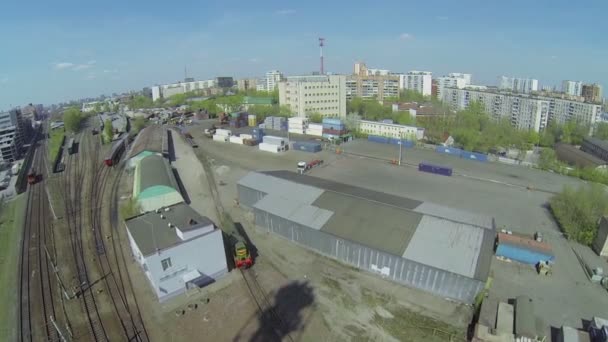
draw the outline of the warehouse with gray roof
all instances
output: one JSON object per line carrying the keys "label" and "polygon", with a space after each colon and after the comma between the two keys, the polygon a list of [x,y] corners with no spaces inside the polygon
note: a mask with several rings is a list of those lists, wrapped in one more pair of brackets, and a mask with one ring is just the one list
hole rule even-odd
{"label": "warehouse with gray roof", "polygon": [[495,237],[494,219],[429,203],[286,171],[269,171],[265,172],[250,172],[237,183],[239,205],[253,210],[256,226],[330,257],[405,285],[424,290],[449,299],[470,304],[484,287],[488,276]]}
{"label": "warehouse with gray roof", "polygon": [[167,160],[161,156],[155,155],[149,155],[142,159],[136,165],[134,177],[133,196],[138,202],[143,212],[149,211],[179,203],[184,201],[174,174],[172,168]]}
{"label": "warehouse with gray roof", "polygon": [[150,155],[154,155],[167,157],[166,152],[163,147],[167,145],[167,131],[164,127],[157,125],[150,125],[150,126],[143,128],[137,135],[131,146],[127,157],[128,161],[128,167],[135,167],[140,160]]}

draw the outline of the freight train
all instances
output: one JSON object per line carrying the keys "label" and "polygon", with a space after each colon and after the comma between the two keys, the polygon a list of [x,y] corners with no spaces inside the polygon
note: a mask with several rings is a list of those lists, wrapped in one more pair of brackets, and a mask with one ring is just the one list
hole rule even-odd
{"label": "freight train", "polygon": [[110,151],[106,156],[104,160],[105,165],[109,166],[113,166],[117,164],[126,148],[126,146],[128,139],[128,135],[125,135],[125,136],[115,143]]}

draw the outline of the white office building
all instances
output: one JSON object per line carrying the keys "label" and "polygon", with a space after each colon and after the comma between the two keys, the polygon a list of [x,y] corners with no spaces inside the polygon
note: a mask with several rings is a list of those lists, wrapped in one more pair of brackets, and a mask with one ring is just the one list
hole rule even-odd
{"label": "white office building", "polygon": [[411,71],[406,74],[399,75],[400,79],[400,89],[407,89],[416,91],[426,96],[430,96],[432,93],[432,73],[427,71]]}
{"label": "white office building", "polygon": [[565,80],[562,83],[562,92],[569,95],[578,96],[582,96],[582,92],[583,84],[581,81],[577,81]]}
{"label": "white office building", "polygon": [[133,256],[144,272],[157,298],[161,302],[192,289],[202,287],[214,282],[228,272],[227,262],[221,230],[217,228],[211,220],[202,216],[184,203],[175,205],[146,213],[126,220],[125,224],[129,241]]}
{"label": "white office building", "polygon": [[170,97],[174,95],[181,94],[193,91],[205,89],[212,88],[216,86],[216,82],[213,78],[212,80],[195,81],[185,82],[171,83],[173,84],[158,85],[151,87],[152,93],[152,100],[155,101],[159,99],[165,99]]}
{"label": "white office building", "polygon": [[538,79],[519,78],[503,76],[500,76],[498,82],[498,88],[502,90],[512,91],[518,93],[529,93],[538,91]]}
{"label": "white office building", "polygon": [[462,110],[474,101],[481,103],[490,117],[496,120],[503,119],[508,119],[515,128],[539,132],[545,129],[550,121],[563,124],[572,119],[582,124],[592,125],[601,120],[601,106],[584,102],[546,96],[532,96],[532,95],[471,89],[445,88],[443,94],[442,100],[454,110]]}
{"label": "white office building", "polygon": [[422,128],[411,126],[364,120],[358,120],[357,125],[359,131],[366,134],[371,135],[382,136],[394,138],[400,138],[410,140],[421,140],[424,136],[424,128]]}
{"label": "white office building", "polygon": [[284,77],[282,73],[277,70],[273,70],[266,73],[265,81],[266,85],[266,91],[270,92],[275,90],[278,85],[278,84]]}
{"label": "white office building", "polygon": [[445,88],[453,88],[462,89],[471,84],[471,80],[472,76],[471,74],[459,73],[451,73],[446,76],[444,76],[437,78],[437,98],[441,99]]}
{"label": "white office building", "polygon": [[346,117],[346,76],[342,75],[313,75],[311,76],[298,76],[288,77],[279,83],[279,104],[289,106],[295,115],[301,117],[306,117],[314,113],[319,113],[324,116],[331,117]]}

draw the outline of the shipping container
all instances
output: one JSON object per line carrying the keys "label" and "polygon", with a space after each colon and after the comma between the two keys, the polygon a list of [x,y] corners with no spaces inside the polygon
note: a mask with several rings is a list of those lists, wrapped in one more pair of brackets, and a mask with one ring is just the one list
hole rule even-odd
{"label": "shipping container", "polygon": [[513,245],[521,246],[523,248],[538,250],[542,253],[552,254],[552,248],[547,242],[541,241],[534,240],[532,236],[527,236],[511,232],[509,233],[499,232],[497,235],[498,244],[507,243]]}
{"label": "shipping container", "polygon": [[249,134],[240,134],[240,137],[243,139],[253,139],[253,135]]}
{"label": "shipping container", "polygon": [[424,163],[420,163],[418,167],[419,171],[437,174],[440,175],[448,176],[452,176],[452,168],[443,166],[435,165],[422,162]]}
{"label": "shipping container", "polygon": [[338,140],[340,137],[341,136],[329,134],[325,133],[323,133],[322,136],[324,139],[333,140]]}
{"label": "shipping container", "polygon": [[346,134],[348,132],[345,130],[338,130],[328,129],[324,128],[322,132],[322,133],[339,136],[342,135]]}
{"label": "shipping container", "polygon": [[496,249],[496,256],[507,258],[522,263],[531,265],[535,265],[541,261],[553,262],[555,258],[552,254],[544,253],[538,250],[530,249],[526,248],[522,246],[505,243],[499,243]]}
{"label": "shipping container", "polygon": [[242,137],[232,136],[229,138],[229,142],[232,143],[239,144],[243,144],[243,139]]}
{"label": "shipping container", "polygon": [[263,151],[275,153],[281,152],[285,151],[285,147],[283,146],[272,144],[264,143],[260,143],[259,145],[259,149]]}
{"label": "shipping container", "polygon": [[483,162],[487,162],[487,155],[485,154],[473,152],[466,151],[462,151],[460,157],[464,159],[468,159]]}
{"label": "shipping container", "polygon": [[312,142],[294,142],[293,145],[293,149],[301,151],[314,153],[319,152],[323,149],[320,143]]}
{"label": "shipping container", "polygon": [[339,125],[343,124],[342,123],[341,119],[333,118],[323,118],[322,121],[323,124]]}
{"label": "shipping container", "polygon": [[217,135],[213,135],[213,139],[214,141],[223,142],[227,142],[229,138],[229,136],[219,135],[215,134]]}
{"label": "shipping container", "polygon": [[285,145],[287,139],[282,137],[271,136],[267,135],[262,138],[263,143],[277,145]]}
{"label": "shipping container", "polygon": [[389,140],[389,138],[381,136],[369,135],[368,137],[368,141],[379,143],[387,144]]}
{"label": "shipping container", "polygon": [[225,136],[227,137],[232,135],[232,132],[230,130],[224,129],[216,129],[215,134],[216,135],[221,136]]}
{"label": "shipping container", "polygon": [[460,156],[463,151],[460,149],[451,147],[437,146],[435,151],[438,153],[448,154],[451,155],[460,157]]}
{"label": "shipping container", "polygon": [[339,125],[327,124],[323,124],[323,126],[322,126],[324,130],[328,129],[332,130],[336,130],[341,131],[346,130],[346,126],[344,125]]}
{"label": "shipping container", "polygon": [[309,123],[308,128],[311,129],[316,129],[321,130],[323,129],[323,125],[322,124],[314,123]]}

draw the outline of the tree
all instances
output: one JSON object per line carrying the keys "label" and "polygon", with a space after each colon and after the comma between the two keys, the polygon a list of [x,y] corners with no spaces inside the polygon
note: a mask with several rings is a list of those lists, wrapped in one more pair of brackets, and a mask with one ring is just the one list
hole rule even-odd
{"label": "tree", "polygon": [[146,125],[146,121],[144,117],[142,116],[138,116],[133,119],[133,130],[137,133],[143,129]]}
{"label": "tree", "polygon": [[347,129],[354,132],[358,130],[359,126],[359,120],[362,118],[357,114],[348,114],[345,119],[344,123]]}
{"label": "tree", "polygon": [[107,140],[110,141],[112,140],[114,131],[113,130],[112,120],[108,119],[104,122],[104,134]]}
{"label": "tree", "polygon": [[139,96],[134,96],[127,104],[130,109],[136,109],[151,108],[155,105],[151,98],[145,96],[137,95]]}
{"label": "tree", "polygon": [[66,130],[75,133],[79,131],[80,127],[83,117],[82,112],[76,107],[70,107],[65,111],[63,116],[64,126]]}
{"label": "tree", "polygon": [[546,148],[541,151],[538,164],[539,167],[544,170],[554,170],[556,167],[557,163],[557,159],[555,151],[551,148]]}
{"label": "tree", "polygon": [[427,99],[423,94],[417,91],[409,89],[405,89],[399,92],[399,100],[405,102],[425,102]]}
{"label": "tree", "polygon": [[599,220],[602,216],[608,214],[608,194],[602,186],[595,184],[592,184],[575,189],[566,186],[560,194],[554,196],[550,201],[551,211],[562,229],[568,238],[587,245],[591,244],[597,233]]}
{"label": "tree", "polygon": [[593,136],[596,138],[604,140],[608,140],[608,123],[604,122],[598,123],[595,128]]}
{"label": "tree", "polygon": [[322,123],[323,115],[317,112],[314,112],[310,114],[309,119],[310,117],[310,122],[315,123]]}

